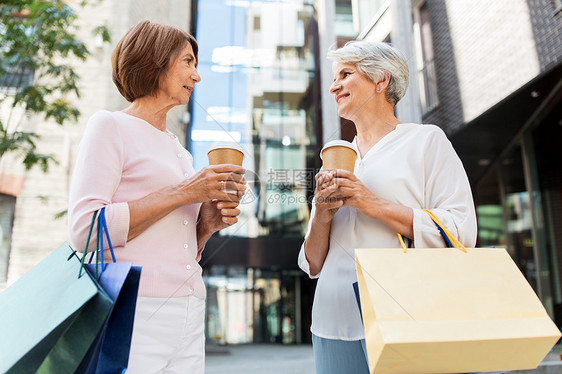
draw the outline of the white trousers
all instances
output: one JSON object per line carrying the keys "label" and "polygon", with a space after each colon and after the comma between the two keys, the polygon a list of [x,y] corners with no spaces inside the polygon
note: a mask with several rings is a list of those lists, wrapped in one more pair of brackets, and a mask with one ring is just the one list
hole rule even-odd
{"label": "white trousers", "polygon": [[205,300],[200,299],[193,296],[163,298],[139,297],[137,301],[130,354],[127,374],[149,374],[164,373],[168,374],[177,373],[204,374],[205,366],[205,338],[204,331],[205,309]]}

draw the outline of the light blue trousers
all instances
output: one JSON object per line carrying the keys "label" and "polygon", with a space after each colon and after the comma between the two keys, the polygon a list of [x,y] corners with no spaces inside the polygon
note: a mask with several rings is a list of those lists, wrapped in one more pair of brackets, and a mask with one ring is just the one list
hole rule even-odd
{"label": "light blue trousers", "polygon": [[[312,334],[313,351],[315,364],[315,374],[369,374],[365,342],[365,340],[353,341],[347,341],[322,338]],[[508,372],[500,372],[472,373],[470,374],[503,374]]]}
{"label": "light blue trousers", "polygon": [[312,337],[314,360],[315,360],[315,370],[316,374],[369,374],[365,343],[365,340],[353,341],[335,340],[318,337],[313,334]]}

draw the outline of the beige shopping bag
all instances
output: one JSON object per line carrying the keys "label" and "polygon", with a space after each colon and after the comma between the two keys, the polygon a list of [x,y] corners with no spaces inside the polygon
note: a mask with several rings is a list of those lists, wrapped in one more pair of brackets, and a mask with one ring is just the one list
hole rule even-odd
{"label": "beige shopping bag", "polygon": [[410,249],[405,253],[400,249],[363,248],[355,252],[361,306],[364,324],[370,373],[461,373],[481,371],[497,371],[536,368],[561,336],[559,330],[549,317],[540,301],[505,249],[493,248],[469,248],[466,253],[455,248]]}

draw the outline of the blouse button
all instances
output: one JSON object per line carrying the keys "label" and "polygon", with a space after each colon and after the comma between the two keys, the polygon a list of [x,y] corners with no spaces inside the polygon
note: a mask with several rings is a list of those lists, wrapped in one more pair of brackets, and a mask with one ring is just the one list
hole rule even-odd
{"label": "blouse button", "polygon": [[177,154],[178,159],[179,158],[182,158],[182,155],[181,154]]}
{"label": "blouse button", "polygon": [[188,248],[188,244],[184,244],[184,248]]}
{"label": "blouse button", "polygon": [[194,292],[194,289],[193,288],[189,288],[189,292],[192,293]]}
{"label": "blouse button", "polygon": [[185,177],[187,178],[189,175],[188,173],[185,173],[184,176]]}
{"label": "blouse button", "polygon": [[185,225],[189,224],[188,223],[188,220],[184,220],[183,223]]}
{"label": "blouse button", "polygon": [[191,265],[187,264],[189,265],[186,265],[186,269],[189,270],[191,269]]}

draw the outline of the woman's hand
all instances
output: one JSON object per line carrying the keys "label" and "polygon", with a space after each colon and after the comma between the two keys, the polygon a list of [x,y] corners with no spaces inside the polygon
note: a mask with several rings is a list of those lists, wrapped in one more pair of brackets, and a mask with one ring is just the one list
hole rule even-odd
{"label": "woman's hand", "polygon": [[343,200],[339,200],[334,197],[333,194],[335,190],[334,183],[334,173],[327,171],[320,171],[315,177],[316,183],[315,194],[314,192],[316,208],[315,218],[322,223],[330,223],[332,220],[334,215],[343,204]]}
{"label": "woman's hand", "polygon": [[221,201],[213,200],[202,203],[200,210],[200,218],[197,225],[205,225],[205,231],[209,231],[211,234],[230,226],[238,222],[237,216],[241,213],[238,208],[239,202]]}
{"label": "woman's hand", "polygon": [[353,207],[369,218],[378,220],[397,232],[408,238],[413,238],[413,210],[409,207],[388,201],[377,196],[372,192],[351,172],[345,170],[337,169],[330,185],[325,188],[330,191],[330,196],[337,199],[345,206]]}
{"label": "woman's hand", "polygon": [[196,202],[204,202],[212,200],[216,200],[234,202],[238,202],[245,192],[246,188],[246,182],[243,176],[245,169],[235,165],[225,164],[223,165],[207,166],[187,180],[180,184],[180,188],[187,193],[191,194]]}
{"label": "woman's hand", "polygon": [[238,202],[213,200],[202,203],[200,210],[200,217],[197,223],[197,232],[198,252],[196,257],[196,261],[201,260],[201,255],[206,243],[213,233],[230,226],[238,222],[237,216],[240,214],[240,210],[236,207],[240,204]]}
{"label": "woman's hand", "polygon": [[370,217],[369,213],[379,200],[377,196],[370,191],[354,174],[346,170],[339,169],[332,172],[334,174],[329,187],[327,187],[334,198],[343,200],[343,205],[353,207]]}
{"label": "woman's hand", "polygon": [[[200,172],[176,185],[170,186],[139,199],[128,203],[130,218],[128,241],[138,236],[154,223],[174,210],[182,206],[217,200],[232,202],[237,206],[240,199],[244,194],[246,189],[246,182],[242,175],[246,173],[244,169],[235,165],[217,165],[203,168]],[[224,225],[235,223],[231,214],[227,213],[224,221],[220,218]],[[229,204],[225,209],[231,209]]]}
{"label": "woman's hand", "polygon": [[310,275],[315,276],[321,271],[328,252],[331,227],[333,217],[338,210],[343,204],[343,200],[335,199],[332,195],[335,189],[333,180],[334,176],[333,172],[321,171],[315,176],[316,186],[314,195],[315,201],[315,210],[314,217],[310,223],[310,230],[304,244],[304,249],[306,258],[309,264],[310,271]]}

